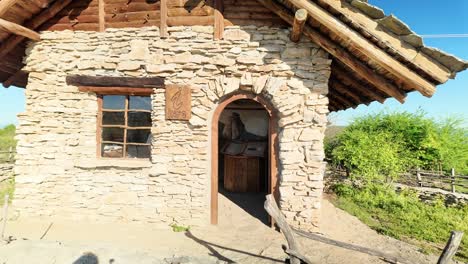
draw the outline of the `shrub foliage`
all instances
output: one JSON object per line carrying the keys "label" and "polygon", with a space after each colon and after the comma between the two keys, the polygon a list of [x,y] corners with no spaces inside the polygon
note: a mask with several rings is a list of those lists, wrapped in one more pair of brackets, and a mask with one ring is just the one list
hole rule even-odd
{"label": "shrub foliage", "polygon": [[366,180],[370,180],[378,178],[390,180],[395,178],[402,172],[418,167],[424,169],[434,169],[441,166],[443,170],[449,171],[452,167],[456,169],[457,173],[468,175],[468,129],[462,126],[462,120],[454,119],[447,119],[441,122],[437,122],[427,116],[422,112],[413,113],[403,112],[393,113],[382,113],[367,115],[357,119],[337,136],[326,141],[326,154],[334,165],[340,165],[350,172],[352,177],[359,177]]}

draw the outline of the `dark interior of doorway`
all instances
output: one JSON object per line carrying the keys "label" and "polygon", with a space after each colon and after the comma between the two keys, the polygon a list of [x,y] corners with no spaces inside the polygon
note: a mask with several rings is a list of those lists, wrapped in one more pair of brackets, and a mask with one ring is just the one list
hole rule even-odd
{"label": "dark interior of doorway", "polygon": [[[269,146],[268,142],[269,126],[269,115],[265,108],[260,104],[250,99],[242,99],[233,102],[226,106],[219,119],[218,128],[218,144],[219,148],[218,153],[218,185],[219,193],[253,217],[268,225],[269,221],[267,213],[263,208],[263,204],[269,188]],[[218,214],[223,215],[222,210]]]}

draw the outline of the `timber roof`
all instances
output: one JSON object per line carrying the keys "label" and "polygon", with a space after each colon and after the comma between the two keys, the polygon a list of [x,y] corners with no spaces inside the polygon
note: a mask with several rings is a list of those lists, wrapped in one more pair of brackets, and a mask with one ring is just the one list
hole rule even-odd
{"label": "timber roof", "polygon": [[[468,68],[468,63],[442,51],[424,45],[422,38],[415,33],[403,22],[392,15],[386,15],[383,10],[369,4],[364,0],[224,0],[224,2],[237,2],[234,6],[241,6],[248,2],[259,2],[271,12],[273,16],[263,14],[262,19],[268,18],[273,25],[283,26],[294,22],[294,14],[299,8],[308,12],[308,19],[302,31],[303,35],[310,38],[331,54],[333,61],[329,86],[330,110],[336,111],[375,101],[384,102],[386,98],[393,97],[403,103],[408,92],[417,91],[430,98],[435,91],[435,87],[455,77],[457,73]],[[95,25],[94,30],[99,30],[99,20],[88,14],[93,10],[97,10],[98,0],[84,0],[80,1],[62,0],[0,0],[0,21],[5,20],[33,30],[46,30],[55,29],[49,26],[58,21],[65,21],[71,25],[60,25],[63,29],[81,29],[78,24],[90,30],[87,25]],[[27,82],[27,73],[22,71],[23,64],[22,59],[24,55],[27,39],[20,35],[15,35],[0,22],[0,81],[7,87],[11,85],[25,87]],[[121,0],[113,2],[129,5],[130,2],[146,2],[152,10],[138,10],[138,12],[147,12],[146,18],[154,19],[154,11],[159,8],[159,0]],[[202,2],[213,7],[218,0],[176,0],[178,2]],[[246,24],[245,17],[250,18],[253,24],[258,23],[252,13],[248,13],[242,20]],[[226,23],[229,17],[226,11],[224,24],[238,24],[242,19]],[[72,8],[64,14],[66,6],[76,6],[81,8]],[[159,20],[149,20],[151,25],[159,25]],[[77,17],[82,11],[87,17]],[[239,12],[252,12],[244,9],[239,9]],[[207,15],[214,14],[205,10]],[[170,3],[175,0],[165,0]],[[105,2],[110,0],[99,0]]]}

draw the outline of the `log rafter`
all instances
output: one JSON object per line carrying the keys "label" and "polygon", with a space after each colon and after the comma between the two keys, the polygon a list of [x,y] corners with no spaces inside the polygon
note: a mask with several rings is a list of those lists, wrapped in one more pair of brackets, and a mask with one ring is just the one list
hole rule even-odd
{"label": "log rafter", "polygon": [[[367,59],[396,77],[408,88],[418,90],[424,95],[428,97],[432,96],[435,91],[435,85],[411,70],[381,49],[370,42],[358,33],[350,28],[341,21],[312,1],[304,0],[286,0],[297,8],[301,8],[306,9],[309,15],[321,25],[331,32],[338,36],[342,44],[357,53],[367,58]],[[392,95],[399,100],[401,100],[393,95]]]}
{"label": "log rafter", "polygon": [[[59,12],[66,6],[72,2],[72,0],[65,0],[56,2],[49,8],[44,10],[37,16],[29,21],[25,23],[25,27],[32,29],[36,29]],[[9,38],[0,45],[0,60],[7,54],[11,51],[20,43],[24,40],[24,36],[12,36]]]}
{"label": "log rafter", "polygon": [[[304,35],[305,35],[350,68],[359,76],[375,86],[379,90],[388,95],[393,97],[402,103],[405,102],[406,94],[402,93],[399,88],[377,73],[375,71],[352,55],[347,51],[320,32],[306,25],[303,30]],[[257,0],[292,26],[294,19],[290,12],[286,10],[276,2],[272,0]]]}
{"label": "log rafter", "polygon": [[381,103],[385,102],[386,98],[373,90],[370,86],[363,84],[351,75],[350,75],[349,71],[346,70],[337,64],[333,64],[333,74],[332,74],[334,78],[340,81],[343,85],[348,86],[372,100],[375,100]]}
{"label": "log rafter", "polygon": [[290,36],[290,40],[293,42],[299,42],[300,39],[302,34],[303,28],[307,19],[307,11],[304,9],[298,9],[295,14],[291,32]]}
{"label": "log rafter", "polygon": [[331,0],[321,0],[321,4],[323,3],[333,10],[341,15],[345,18],[346,24],[350,25],[357,30],[367,38],[372,40],[378,45],[383,42],[384,49],[388,49],[391,53],[399,55],[405,63],[411,63],[415,69],[423,72],[431,78],[440,83],[445,83],[452,75],[451,71],[444,66],[432,59],[421,51],[402,40],[398,36],[394,36],[391,32],[380,30],[380,26],[378,22],[359,12],[356,12],[352,6],[346,2]]}
{"label": "log rafter", "polygon": [[331,89],[332,87],[332,91],[336,92],[340,94],[349,98],[353,103],[353,104],[357,106],[358,105],[363,101],[361,97],[357,95],[350,89],[335,79],[336,80],[330,80],[329,83]]}
{"label": "log rafter", "polygon": [[36,32],[30,29],[12,22],[0,18],[0,28],[1,28],[13,34],[28,38],[35,41],[39,41],[40,39],[40,35]]}
{"label": "log rafter", "polygon": [[9,9],[11,7],[16,4],[20,0],[4,0],[0,1],[0,17],[4,15]]}

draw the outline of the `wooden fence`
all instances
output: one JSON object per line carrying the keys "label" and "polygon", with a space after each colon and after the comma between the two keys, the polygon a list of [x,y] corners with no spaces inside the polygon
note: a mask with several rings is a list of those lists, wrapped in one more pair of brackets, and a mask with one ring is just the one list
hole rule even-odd
{"label": "wooden fence", "polygon": [[11,147],[7,150],[0,150],[0,163],[13,163],[15,159],[16,154],[16,150],[12,147]]}
{"label": "wooden fence", "polygon": [[457,175],[455,169],[451,169],[451,173],[447,174],[440,172],[426,171],[417,169],[413,171],[410,175],[414,176],[418,186],[422,187],[441,188],[452,192],[468,193],[468,176]]}
{"label": "wooden fence", "polygon": [[[432,171],[416,169],[402,174],[397,181],[399,183],[411,186],[420,187],[437,188],[452,192],[453,193],[461,193],[468,194],[468,176],[461,175],[457,175],[454,169],[451,170],[451,173],[447,174],[442,171]],[[339,167],[329,167],[326,174],[326,177],[333,181],[346,179],[350,174],[344,169]]]}

